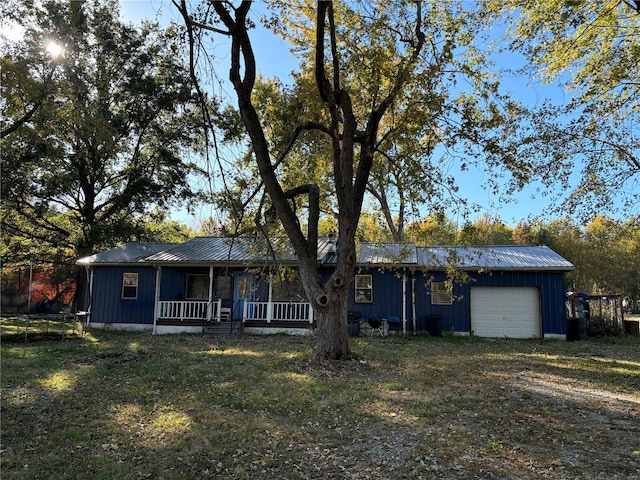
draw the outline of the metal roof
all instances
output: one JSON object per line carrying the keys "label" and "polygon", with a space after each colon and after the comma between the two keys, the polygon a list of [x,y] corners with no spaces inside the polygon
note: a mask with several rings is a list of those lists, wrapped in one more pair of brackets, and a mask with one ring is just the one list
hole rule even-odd
{"label": "metal roof", "polygon": [[133,243],[128,243],[112,249],[79,259],[76,263],[80,265],[101,264],[123,264],[140,263],[149,256],[178,244],[172,243],[147,243],[135,242]]}
{"label": "metal roof", "polygon": [[[358,245],[357,265],[388,265],[435,270],[443,270],[450,266],[466,270],[494,270],[571,271],[574,266],[547,246],[523,246],[519,245],[462,247],[417,247],[412,243],[377,243],[365,242]],[[256,265],[274,261],[274,254],[270,252],[264,239],[209,237],[197,237],[182,243],[129,243],[111,250],[77,260],[79,265],[145,263],[170,265],[181,264],[227,264]],[[324,265],[334,265],[337,259],[337,245],[335,239],[321,238],[318,243],[318,262]],[[278,262],[293,263],[297,260],[288,242],[283,239],[271,241]]]}
{"label": "metal roof", "polygon": [[[145,260],[150,263],[164,264],[185,263],[198,263],[211,264],[232,262],[246,264],[253,264],[274,261],[274,255],[269,253],[269,249],[266,242],[262,239],[231,238],[217,237],[197,237],[150,256]],[[281,242],[271,241],[271,245],[276,251],[276,257],[279,262],[295,262],[295,257],[289,249],[280,248]]]}
{"label": "metal roof", "polygon": [[357,263],[362,264],[386,265],[390,264],[397,265],[417,265],[417,250],[415,244],[411,243],[374,243],[364,242],[359,245],[358,250],[358,259]]}
{"label": "metal roof", "polygon": [[418,247],[418,264],[436,269],[443,269],[450,265],[466,270],[492,269],[497,270],[534,270],[539,271],[544,270],[567,271],[573,270],[574,265],[546,246],[507,245],[503,246],[446,247]]}

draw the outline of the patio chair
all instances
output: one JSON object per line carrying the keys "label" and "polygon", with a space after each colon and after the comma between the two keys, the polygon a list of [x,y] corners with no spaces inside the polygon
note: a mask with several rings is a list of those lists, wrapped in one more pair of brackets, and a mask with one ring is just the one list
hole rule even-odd
{"label": "patio chair", "polygon": [[220,314],[220,320],[223,321],[227,321],[231,320],[232,305],[232,301],[228,299],[223,299],[221,303]]}
{"label": "patio chair", "polygon": [[375,316],[372,317],[369,317],[367,321],[369,325],[372,329],[372,334],[373,336],[376,332],[378,332],[382,338],[384,335],[383,327],[383,320]]}

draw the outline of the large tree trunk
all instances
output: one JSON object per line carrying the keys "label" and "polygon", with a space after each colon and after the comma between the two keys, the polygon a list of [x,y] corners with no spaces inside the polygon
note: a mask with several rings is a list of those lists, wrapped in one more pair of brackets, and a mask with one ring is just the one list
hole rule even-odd
{"label": "large tree trunk", "polygon": [[346,251],[355,252],[355,247],[338,252],[336,267],[329,279],[323,280],[317,267],[317,256],[304,255],[299,259],[300,275],[307,296],[313,307],[317,326],[316,334],[317,340],[315,353],[317,358],[335,360],[352,358],[348,340],[347,315],[349,286],[355,267],[355,262],[345,261],[355,259],[355,253],[347,254]]}
{"label": "large tree trunk", "polygon": [[317,341],[315,354],[317,358],[322,358],[335,360],[351,358],[351,354],[348,341],[347,318],[347,295],[341,294],[334,294],[325,307],[316,307],[315,313],[317,324]]}

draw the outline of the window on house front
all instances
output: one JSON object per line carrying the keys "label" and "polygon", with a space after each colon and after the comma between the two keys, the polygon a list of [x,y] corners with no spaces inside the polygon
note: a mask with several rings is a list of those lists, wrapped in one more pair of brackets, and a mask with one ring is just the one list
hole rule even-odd
{"label": "window on house front", "polygon": [[243,275],[238,278],[238,298],[251,298],[252,278],[247,275]]}
{"label": "window on house front", "polygon": [[138,273],[123,273],[122,289],[121,294],[121,299],[137,299],[138,291]]}
{"label": "window on house front", "polygon": [[373,303],[373,292],[372,275],[367,274],[365,275],[355,275],[355,303]]}
{"label": "window on house front", "polygon": [[449,305],[453,303],[453,298],[451,285],[446,282],[431,282],[431,304],[442,304]]}
{"label": "window on house front", "polygon": [[232,292],[231,286],[232,282],[232,276],[217,276],[215,280],[216,298],[225,299],[232,299],[231,291]]}
{"label": "window on house front", "polygon": [[187,274],[186,299],[209,299],[209,276],[205,274]]}
{"label": "window on house front", "polygon": [[306,298],[302,284],[300,279],[296,272],[291,271],[287,271],[284,279],[282,278],[278,278],[274,275],[272,278],[272,299],[275,301],[304,301]]}

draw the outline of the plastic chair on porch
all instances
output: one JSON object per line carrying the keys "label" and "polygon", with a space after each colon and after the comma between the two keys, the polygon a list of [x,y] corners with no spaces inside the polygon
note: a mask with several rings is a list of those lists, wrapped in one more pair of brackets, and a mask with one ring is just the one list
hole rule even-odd
{"label": "plastic chair on porch", "polygon": [[376,332],[378,332],[382,338],[384,335],[383,327],[383,320],[375,316],[372,317],[369,317],[367,321],[369,325],[372,329],[372,334],[373,336]]}
{"label": "plastic chair on porch", "polygon": [[231,300],[227,299],[223,299],[221,303],[220,314],[220,320],[223,321],[227,321],[231,320],[232,302]]}

